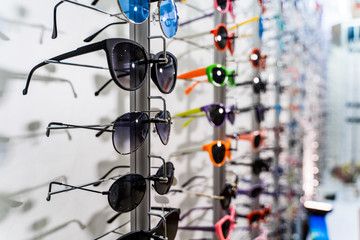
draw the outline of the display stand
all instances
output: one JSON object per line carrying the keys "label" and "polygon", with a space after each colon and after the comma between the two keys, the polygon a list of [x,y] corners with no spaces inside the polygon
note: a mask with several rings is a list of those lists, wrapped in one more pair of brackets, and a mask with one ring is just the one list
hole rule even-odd
{"label": "display stand", "polygon": [[[213,167],[213,194],[219,196],[222,190],[225,185],[225,164],[221,167]],[[222,87],[214,87],[214,102],[223,103],[225,106],[226,100],[226,86]],[[216,222],[224,216],[224,212],[221,206],[220,201],[214,199],[213,204],[214,208],[213,215],[213,223],[216,224]],[[218,51],[214,45],[214,62],[219,64],[226,65],[226,51]],[[214,135],[213,133],[214,140],[225,140],[226,136],[226,127],[225,129],[226,123],[222,127],[214,128]],[[214,24],[215,28],[218,24],[226,24],[226,15],[219,12],[215,10],[214,17]],[[213,239],[217,240],[218,238],[216,234],[213,234]]]}
{"label": "display stand", "polygon": [[[130,159],[130,169],[132,173],[140,174],[144,176],[150,176],[150,162],[149,158],[150,152],[150,136],[148,136],[145,141],[139,149],[135,152],[131,154]],[[150,227],[150,216],[147,214],[150,210],[150,185],[147,180],[146,191],[143,201],[137,208],[131,212],[131,230],[148,230]],[[146,76],[145,81],[142,87],[135,91],[130,92],[130,111],[150,111],[150,106],[148,97],[150,96],[150,88],[149,83],[150,79],[149,68]],[[149,22],[147,19],[144,23],[140,24],[130,24],[130,39],[131,39],[139,43],[148,51],[150,47],[148,38],[149,34]]]}

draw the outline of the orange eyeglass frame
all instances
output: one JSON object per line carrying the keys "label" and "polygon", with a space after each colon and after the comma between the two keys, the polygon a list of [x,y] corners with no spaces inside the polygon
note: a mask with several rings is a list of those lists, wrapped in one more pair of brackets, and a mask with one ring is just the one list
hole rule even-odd
{"label": "orange eyeglass frame", "polygon": [[[202,146],[202,150],[205,151],[209,152],[209,156],[214,166],[220,167],[225,164],[227,157],[231,162],[231,140],[229,137],[225,142],[221,140],[217,140],[210,143]],[[212,152],[212,148],[214,145],[218,145],[219,146],[221,144],[225,146],[225,154],[223,160],[219,163],[218,163],[214,160]]]}
{"label": "orange eyeglass frame", "polygon": [[[252,150],[255,151],[259,151],[262,146],[264,142],[265,136],[265,131],[263,130],[259,130],[261,131],[254,131],[250,133],[244,134],[236,134],[237,139],[240,140],[245,140],[250,141]],[[260,138],[260,140],[258,146],[256,146],[256,138]]]}
{"label": "orange eyeglass frame", "polygon": [[[235,34],[234,32],[228,33],[228,31],[225,25],[224,24],[220,24],[216,26],[216,28],[210,31],[214,36],[214,41],[216,48],[220,51],[225,51],[226,49],[227,48],[232,56],[234,52],[234,42]],[[218,35],[218,30],[222,28],[225,30],[227,37],[226,35],[227,40],[226,44],[224,48],[221,48],[219,44],[217,39]]]}

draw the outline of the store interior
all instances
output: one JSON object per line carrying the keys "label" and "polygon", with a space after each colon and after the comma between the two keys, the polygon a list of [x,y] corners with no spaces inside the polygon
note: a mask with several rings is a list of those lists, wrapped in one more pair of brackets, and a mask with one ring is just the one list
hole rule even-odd
{"label": "store interior", "polygon": [[215,239],[354,240],[360,239],[360,184],[357,178],[360,174],[358,129],[360,100],[358,76],[360,72],[358,65],[360,46],[360,0],[148,0],[87,0],[33,1],[5,0],[0,10],[0,206],[0,239],[23,240],[91,239],[144,240],[152,239],[185,240]]}

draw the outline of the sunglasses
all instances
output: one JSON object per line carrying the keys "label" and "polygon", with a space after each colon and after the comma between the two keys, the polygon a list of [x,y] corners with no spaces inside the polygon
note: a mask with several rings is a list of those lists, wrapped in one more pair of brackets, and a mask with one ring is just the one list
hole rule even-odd
{"label": "sunglasses", "polygon": [[267,69],[266,68],[266,60],[267,56],[265,55],[261,55],[261,50],[257,48],[253,49],[249,57],[249,59],[251,63],[254,68],[261,68],[263,70]]}
{"label": "sunglasses", "polygon": [[257,158],[251,163],[235,162],[233,161],[229,164],[234,165],[250,166],[252,169],[253,174],[258,175],[262,172],[265,171],[269,171],[270,169],[271,164],[273,160],[272,158],[263,159],[259,158]]}
{"label": "sunglasses", "polygon": [[[51,196],[57,194],[74,190],[81,190],[106,195],[110,206],[115,211],[121,213],[129,212],[136,208],[141,202],[145,194],[146,188],[146,180],[150,180],[158,183],[153,185],[156,192],[162,195],[167,193],[171,186],[173,180],[174,170],[173,164],[171,162],[167,162],[158,169],[156,174],[145,178],[139,174],[130,174],[120,175],[108,178],[102,178],[97,181],[77,186],[59,182],[50,182],[48,192],[47,201],[51,201]],[[110,187],[108,191],[98,191],[87,187],[90,186],[97,186],[104,182],[111,180],[116,180]],[[52,191],[53,185],[60,185],[66,187],[65,189],[54,191]],[[105,176],[109,175],[113,170],[120,168],[128,168],[128,166],[118,166],[111,169]],[[166,177],[170,175],[170,178]]]}
{"label": "sunglasses", "polygon": [[[235,87],[236,85],[234,79],[237,75],[234,70],[230,71],[226,69],[224,65],[218,64],[212,64],[205,68],[196,69],[180,75],[176,78],[186,80],[191,79],[202,76],[207,76],[207,81],[213,84],[214,86],[219,87],[223,86],[228,82],[231,87]],[[201,82],[197,81],[190,87],[184,93],[189,94],[196,85],[200,83]]]}
{"label": "sunglasses", "polygon": [[232,125],[233,123],[234,125],[235,117],[235,113],[233,112],[234,106],[235,105],[231,105],[228,109],[223,104],[219,103],[214,103],[212,104],[206,105],[199,108],[192,109],[175,115],[174,118],[181,117],[190,117],[190,118],[184,125],[183,123],[183,127],[185,127],[196,117],[198,117],[202,115],[201,113],[205,113],[209,122],[211,126],[216,127],[220,127],[224,125],[225,124],[225,120],[228,119]]}
{"label": "sunglasses", "polygon": [[246,133],[242,133],[230,135],[227,136],[238,140],[245,140],[250,142],[251,143],[251,147],[253,151],[259,151],[264,142],[265,136],[265,132],[263,131],[252,131],[254,132]]}
{"label": "sunglasses", "polygon": [[[122,115],[109,125],[74,125],[57,122],[52,122],[48,124],[46,135],[50,136],[50,130],[83,128],[81,129],[97,130],[96,138],[105,132],[111,132],[113,145],[115,149],[119,154],[125,155],[136,151],[144,142],[149,132],[150,127],[150,123],[154,123],[156,131],[160,138],[161,142],[165,145],[168,143],[171,127],[171,117],[169,111],[161,111],[156,114],[155,118],[150,118],[148,114],[144,112],[130,112]],[[113,128],[111,130],[107,129],[111,127]]]}
{"label": "sunglasses", "polygon": [[[26,85],[23,91],[23,95],[27,94],[32,75],[37,69],[50,63],[58,63],[62,64],[101,69],[108,69],[112,78],[98,91],[96,95],[112,81],[121,88],[128,91],[133,91],[140,88],[144,83],[147,72],[148,65],[153,63],[151,70],[151,78],[155,84],[162,93],[171,93],[175,86],[177,71],[177,60],[171,53],[164,51],[154,55],[150,55],[143,46],[134,41],[120,38],[115,38],[111,39],[108,39],[81,47],[73,51],[62,54],[44,61],[32,68],[27,79]],[[89,53],[100,50],[104,50],[107,57],[108,68],[67,62],[62,62],[62,60]],[[148,37],[152,39],[156,37]]]}
{"label": "sunglasses", "polygon": [[[121,13],[122,14],[114,14],[108,13],[103,10],[90,6],[83,4],[78,3],[70,0],[63,0],[54,6],[54,25],[52,38],[57,38],[57,23],[56,19],[57,13],[57,7],[65,2],[70,3],[101,13],[114,17],[120,18],[124,22],[119,22],[110,24],[101,29],[100,32],[107,28],[109,26],[116,24],[123,24],[128,22],[136,24],[140,24],[146,21],[150,14],[150,3],[155,1],[149,0],[145,1],[139,0],[132,1],[128,0],[117,0]],[[176,34],[178,27],[178,13],[177,8],[173,0],[158,0],[157,6],[157,10],[154,15],[159,17],[160,27],[165,37],[172,38]],[[94,1],[91,5],[95,5],[99,1]],[[118,15],[122,15],[126,18],[124,20]]]}
{"label": "sunglasses", "polygon": [[200,151],[207,151],[214,166],[220,167],[225,164],[226,159],[227,157],[230,161],[231,159],[231,150],[235,150],[231,148],[231,140],[229,137],[225,142],[221,140],[214,141],[208,144],[207,144],[200,146],[191,147],[186,149],[182,149],[176,152],[174,152],[169,156],[174,156],[188,154]]}
{"label": "sunglasses", "polygon": [[267,82],[263,80],[262,79],[260,76],[256,76],[250,81],[246,81],[239,83],[234,84],[237,86],[239,86],[252,85],[253,91],[254,93],[259,94],[261,92],[266,92],[267,88],[266,89]]}
{"label": "sunglasses", "polygon": [[[186,39],[198,37],[210,34],[214,34],[214,41],[216,48],[220,51],[224,51],[228,49],[231,55],[233,55],[235,46],[234,47],[235,42],[234,39],[238,37],[233,33],[228,33],[228,30],[225,25],[221,24],[220,24],[215,27],[217,28],[207,31],[186,36],[173,38],[176,40],[180,40],[195,45],[199,45],[194,42],[193,42],[186,40]],[[229,29],[229,30],[233,30],[241,26],[251,22],[258,21],[260,17],[254,17],[242,22],[237,24]],[[210,15],[205,15],[203,16],[189,21],[188,20],[186,24],[209,16]]]}
{"label": "sunglasses", "polygon": [[249,227],[252,228],[257,228],[259,225],[260,221],[265,221],[268,216],[271,215],[272,210],[271,206],[264,206],[264,208],[251,211],[249,214],[245,215],[240,214],[236,214],[238,218],[239,217],[246,218],[248,219]]}
{"label": "sunglasses", "polygon": [[261,103],[257,103],[259,104],[255,104],[255,105],[243,108],[235,108],[234,111],[235,113],[239,113],[248,112],[252,110],[255,110],[255,117],[257,122],[260,123],[263,121],[264,121],[265,115],[264,117],[265,112],[273,108],[271,107],[266,107]]}
{"label": "sunglasses", "polygon": [[[229,214],[224,216],[218,221],[216,222],[215,226],[182,226],[178,228],[182,230],[199,231],[204,231],[215,232],[219,239],[222,240],[230,240],[231,231],[235,228],[236,216],[236,212],[235,208],[231,207],[228,209],[229,213]],[[208,210],[213,208],[211,207],[200,207],[198,208],[193,208],[191,209],[182,216],[181,215],[180,221],[186,217],[190,215],[190,213],[196,210]]]}
{"label": "sunglasses", "polygon": [[214,0],[214,8],[219,12],[224,13],[229,12],[233,20],[235,21],[235,17],[233,11],[233,6],[232,1],[234,0]]}

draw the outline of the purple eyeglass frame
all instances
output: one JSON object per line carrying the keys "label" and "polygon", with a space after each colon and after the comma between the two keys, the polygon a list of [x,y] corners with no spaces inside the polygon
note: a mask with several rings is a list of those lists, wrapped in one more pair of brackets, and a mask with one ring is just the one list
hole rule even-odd
{"label": "purple eyeglass frame", "polygon": [[[214,103],[212,104],[207,105],[200,107],[200,110],[207,113],[206,114],[206,115],[210,124],[214,127],[220,127],[224,125],[225,124],[225,120],[228,119],[233,126],[235,118],[234,117],[234,120],[230,120],[232,119],[229,117],[229,115],[231,112],[235,115],[234,109],[235,107],[234,105],[230,105],[227,109],[226,106],[224,104],[220,103]],[[225,111],[225,116],[224,120],[220,125],[216,125],[212,122],[209,109],[213,106],[218,106],[222,107]]]}

